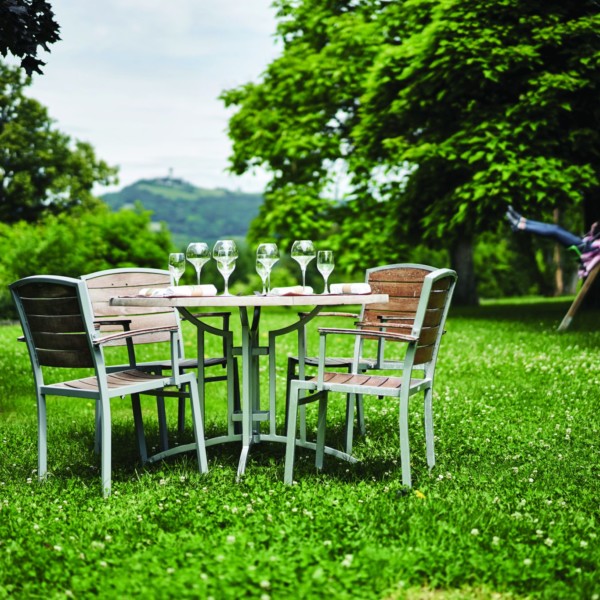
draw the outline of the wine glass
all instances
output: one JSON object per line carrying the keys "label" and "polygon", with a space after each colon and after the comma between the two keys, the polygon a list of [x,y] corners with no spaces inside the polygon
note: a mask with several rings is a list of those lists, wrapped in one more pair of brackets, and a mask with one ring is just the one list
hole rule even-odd
{"label": "wine glass", "polygon": [[234,271],[238,255],[238,251],[235,242],[232,240],[218,240],[213,247],[213,257],[217,262],[217,267],[224,279],[225,287],[223,295],[227,296],[231,295],[228,290],[228,281],[231,274]]}
{"label": "wine glass", "polygon": [[267,291],[266,284],[269,274],[268,270],[262,262],[257,259],[256,262],[256,270],[262,281],[263,287],[262,292],[262,296],[267,295]]}
{"label": "wine glass", "polygon": [[186,264],[186,259],[184,253],[169,253],[169,261],[168,263],[169,269],[177,287],[179,285],[179,281],[185,270]]}
{"label": "wine glass", "polygon": [[[261,243],[257,249],[257,263],[261,263],[267,271],[267,294],[270,294],[271,286],[270,276],[272,267],[279,259],[279,251],[277,245],[273,243]],[[258,266],[257,271],[258,273]]]}
{"label": "wine glass", "polygon": [[195,268],[197,275],[197,285],[200,285],[201,275],[201,271],[204,264],[210,260],[211,254],[208,245],[202,242],[192,242],[187,246],[186,255],[187,259]]}
{"label": "wine glass", "polygon": [[334,268],[334,256],[333,252],[328,250],[318,251],[317,256],[317,268],[323,277],[325,284],[323,294],[329,294],[328,285],[328,279],[330,275]]}
{"label": "wine glass", "polygon": [[300,266],[302,273],[302,282],[303,292],[305,289],[305,276],[308,263],[315,258],[316,252],[312,241],[308,240],[297,240],[292,244],[291,254],[292,258],[297,261]]}

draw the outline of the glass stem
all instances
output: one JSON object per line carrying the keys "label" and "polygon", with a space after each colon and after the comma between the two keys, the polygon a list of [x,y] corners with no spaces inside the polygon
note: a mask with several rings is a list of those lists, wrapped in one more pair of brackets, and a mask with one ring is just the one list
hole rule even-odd
{"label": "glass stem", "polygon": [[323,294],[327,294],[329,293],[328,288],[328,277],[324,277],[324,279],[325,285]]}
{"label": "glass stem", "polygon": [[306,269],[302,269],[302,291],[305,292],[305,277]]}
{"label": "glass stem", "polygon": [[224,292],[223,296],[227,296],[229,295],[228,288],[228,282],[229,276],[225,276],[227,277],[224,277],[224,285],[225,283]]}
{"label": "glass stem", "polygon": [[200,285],[201,275],[201,269],[197,269],[197,283],[198,287]]}

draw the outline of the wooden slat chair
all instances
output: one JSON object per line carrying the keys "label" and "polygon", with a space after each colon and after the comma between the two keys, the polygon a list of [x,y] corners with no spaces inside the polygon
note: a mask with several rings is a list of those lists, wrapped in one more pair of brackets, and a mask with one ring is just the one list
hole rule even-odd
{"label": "wooden slat chair", "polygon": [[[33,276],[17,281],[9,286],[16,305],[32,365],[37,400],[38,422],[38,478],[43,481],[47,473],[47,439],[46,396],[52,395],[95,400],[100,407],[101,463],[103,496],[109,496],[111,489],[111,398],[131,395],[136,433],[143,460],[147,459],[139,394],[161,393],[166,386],[188,386],[191,398],[195,443],[181,446],[162,456],[196,450],[200,473],[208,471],[203,426],[195,375],[193,372],[182,374],[176,369],[170,376],[153,374],[132,367],[108,374],[104,359],[103,346],[134,336],[157,336],[168,332],[171,337],[173,358],[178,353],[179,329],[170,325],[156,326],[147,330],[128,331],[102,336],[95,326],[91,303],[85,283],[81,280],[56,276]],[[93,370],[94,375],[56,383],[46,383],[44,376],[45,367]]]}
{"label": "wooden slat chair", "polygon": [[[319,412],[316,451],[316,466],[320,469],[323,463],[327,402],[329,391],[349,394],[352,399],[356,394],[398,398],[399,402],[399,424],[402,479],[404,485],[411,487],[410,456],[408,430],[408,413],[409,397],[419,392],[424,392],[426,448],[428,467],[433,468],[435,461],[432,410],[432,397],[435,369],[440,343],[456,280],[456,273],[448,268],[428,271],[421,284],[401,283],[406,292],[384,305],[372,305],[364,311],[364,320],[354,329],[320,328],[320,349],[317,376],[310,379],[292,381],[288,423],[284,482],[291,485],[293,479],[293,467],[296,443],[297,418],[298,406],[319,400]],[[402,376],[392,377],[358,372],[364,339],[376,339],[391,345],[404,344],[404,356],[402,362],[386,360],[385,355],[390,350],[380,345],[382,355],[378,357],[378,368],[402,368]],[[351,374],[325,371],[327,362],[326,343],[329,334],[353,335],[358,340]],[[374,292],[382,292],[375,276],[370,280]],[[407,290],[414,289],[414,298]],[[380,271],[380,277],[389,278]]]}
{"label": "wooden slat chair", "polygon": [[[371,268],[366,271],[365,282],[369,284],[373,293],[380,293],[389,295],[389,303],[382,305],[364,305],[360,315],[339,312],[321,313],[317,316],[331,316],[352,318],[356,322],[375,322],[397,320],[410,325],[415,316],[419,297],[425,276],[436,269],[432,266],[409,263],[400,263]],[[356,338],[354,353],[360,352],[357,365],[357,373],[379,370],[403,369],[403,362],[385,356],[385,339],[379,337],[372,356],[365,356],[365,349],[360,339]],[[291,380],[305,378],[305,367],[317,367],[320,358],[316,356],[306,356],[302,364],[301,358],[307,351],[306,328],[298,332],[298,356],[288,357],[286,396],[286,408],[289,404]],[[343,370],[351,373],[355,357],[326,357],[325,367],[339,372]],[[346,451],[350,454],[352,447],[354,417],[350,397],[347,406],[346,441]],[[356,398],[356,415],[359,433],[365,434],[364,412],[362,399],[359,394]],[[305,419],[301,418],[301,437],[305,436]],[[373,351],[371,346],[368,351]]]}
{"label": "wooden slat chair", "polygon": [[[117,296],[135,296],[144,288],[160,288],[172,285],[172,278],[168,270],[136,268],[121,268],[95,272],[81,276],[88,288],[96,322],[101,332],[134,331],[161,326],[177,327],[179,331],[177,362],[180,373],[196,368],[202,413],[204,417],[205,384],[210,382],[227,381],[228,389],[228,402],[232,402],[235,408],[239,408],[239,386],[237,360],[233,356],[233,334],[229,329],[230,312],[203,313],[194,321],[197,331],[198,348],[203,356],[205,334],[209,332],[222,337],[222,355],[217,357],[205,357],[199,369],[197,357],[185,359],[179,315],[177,309],[150,307],[120,307],[110,305],[110,298]],[[159,332],[149,335],[116,339],[110,344],[116,346],[127,344],[130,363],[143,370],[159,374],[170,371],[173,364],[166,347],[170,339],[168,332]],[[164,397],[178,397],[178,434],[182,436],[185,425],[185,404],[189,395],[186,389],[165,391],[165,395],[157,395],[157,401],[160,447],[165,452],[169,447],[167,422]],[[163,360],[140,362],[136,360],[135,345],[164,343],[166,356]],[[204,318],[220,318],[223,324],[222,328],[214,328],[203,322]],[[225,373],[207,376],[205,370],[212,367],[220,367]],[[122,369],[124,365],[111,365],[108,369],[112,371]],[[230,423],[228,428],[233,429],[235,424]],[[233,414],[233,409],[228,411],[229,415]]]}

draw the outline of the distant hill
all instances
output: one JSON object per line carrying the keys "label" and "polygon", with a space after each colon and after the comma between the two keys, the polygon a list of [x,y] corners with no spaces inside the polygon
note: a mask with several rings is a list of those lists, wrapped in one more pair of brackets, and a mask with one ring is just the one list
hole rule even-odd
{"label": "distant hill", "polygon": [[133,207],[136,201],[140,202],[146,210],[152,211],[152,221],[157,223],[163,221],[167,224],[175,244],[182,247],[191,241],[211,241],[226,237],[245,237],[251,221],[258,215],[259,208],[263,201],[262,195],[231,191],[224,189],[203,189],[177,178],[168,177],[148,180],[141,180],[130,185],[117,192],[106,194],[100,198],[115,210],[125,207]]}

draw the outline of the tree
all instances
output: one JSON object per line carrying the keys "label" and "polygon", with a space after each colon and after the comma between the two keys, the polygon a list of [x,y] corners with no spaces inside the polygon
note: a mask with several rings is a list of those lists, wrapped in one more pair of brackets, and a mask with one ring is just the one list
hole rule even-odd
{"label": "tree", "polygon": [[[552,208],[596,207],[600,161],[598,92],[600,44],[598,4],[593,0],[567,4],[557,0],[525,2],[510,0],[409,0],[405,2],[280,0],[278,34],[283,44],[282,56],[268,66],[261,82],[224,93],[226,103],[240,108],[230,121],[230,133],[234,141],[232,167],[237,173],[264,164],[274,173],[266,195],[301,199],[306,196],[293,194],[296,187],[314,192],[309,206],[317,207],[330,226],[320,230],[337,233],[339,246],[350,248],[360,224],[381,247],[394,248],[396,239],[448,248],[459,274],[458,302],[477,303],[472,245],[478,232],[495,229],[509,202],[530,214],[550,216]],[[325,198],[337,160],[347,166],[349,186],[346,202],[338,206]],[[283,229],[286,221],[270,219],[269,227]],[[376,232],[367,228],[371,214],[377,215]],[[277,205],[278,214],[285,215],[285,206]]]}
{"label": "tree", "polygon": [[124,209],[114,212],[101,202],[89,208],[77,207],[57,215],[47,214],[34,223],[21,222],[10,225],[0,222],[0,280],[5,283],[0,291],[0,314],[5,318],[14,307],[6,284],[32,274],[51,274],[78,277],[82,274],[110,268],[141,266],[151,268],[164,268],[167,256],[172,247],[169,231],[163,225],[158,229],[152,226],[149,212],[144,210],[138,205],[134,210]]}
{"label": "tree", "polygon": [[116,181],[116,169],[97,159],[91,144],[75,140],[55,129],[45,107],[35,100],[25,96],[24,89],[31,83],[18,68],[12,68],[0,63],[0,220],[10,223],[21,220],[34,221],[47,212],[59,212],[73,206],[97,202],[91,193],[95,183],[106,185]]}
{"label": "tree", "polygon": [[58,23],[54,19],[54,13],[50,4],[44,0],[0,0],[0,54],[6,58],[8,53],[21,58],[21,65],[27,74],[31,75],[34,71],[41,74],[41,66],[47,64],[36,57],[40,46],[47,52],[51,51],[47,46],[60,40]]}
{"label": "tree", "polygon": [[21,58],[21,66],[29,76],[34,72],[42,73],[41,67],[46,63],[37,58],[38,48],[41,47],[49,53],[49,45],[59,40],[59,26],[55,19],[51,6],[46,0],[0,0],[0,53],[5,58],[9,52],[15,56]]}

